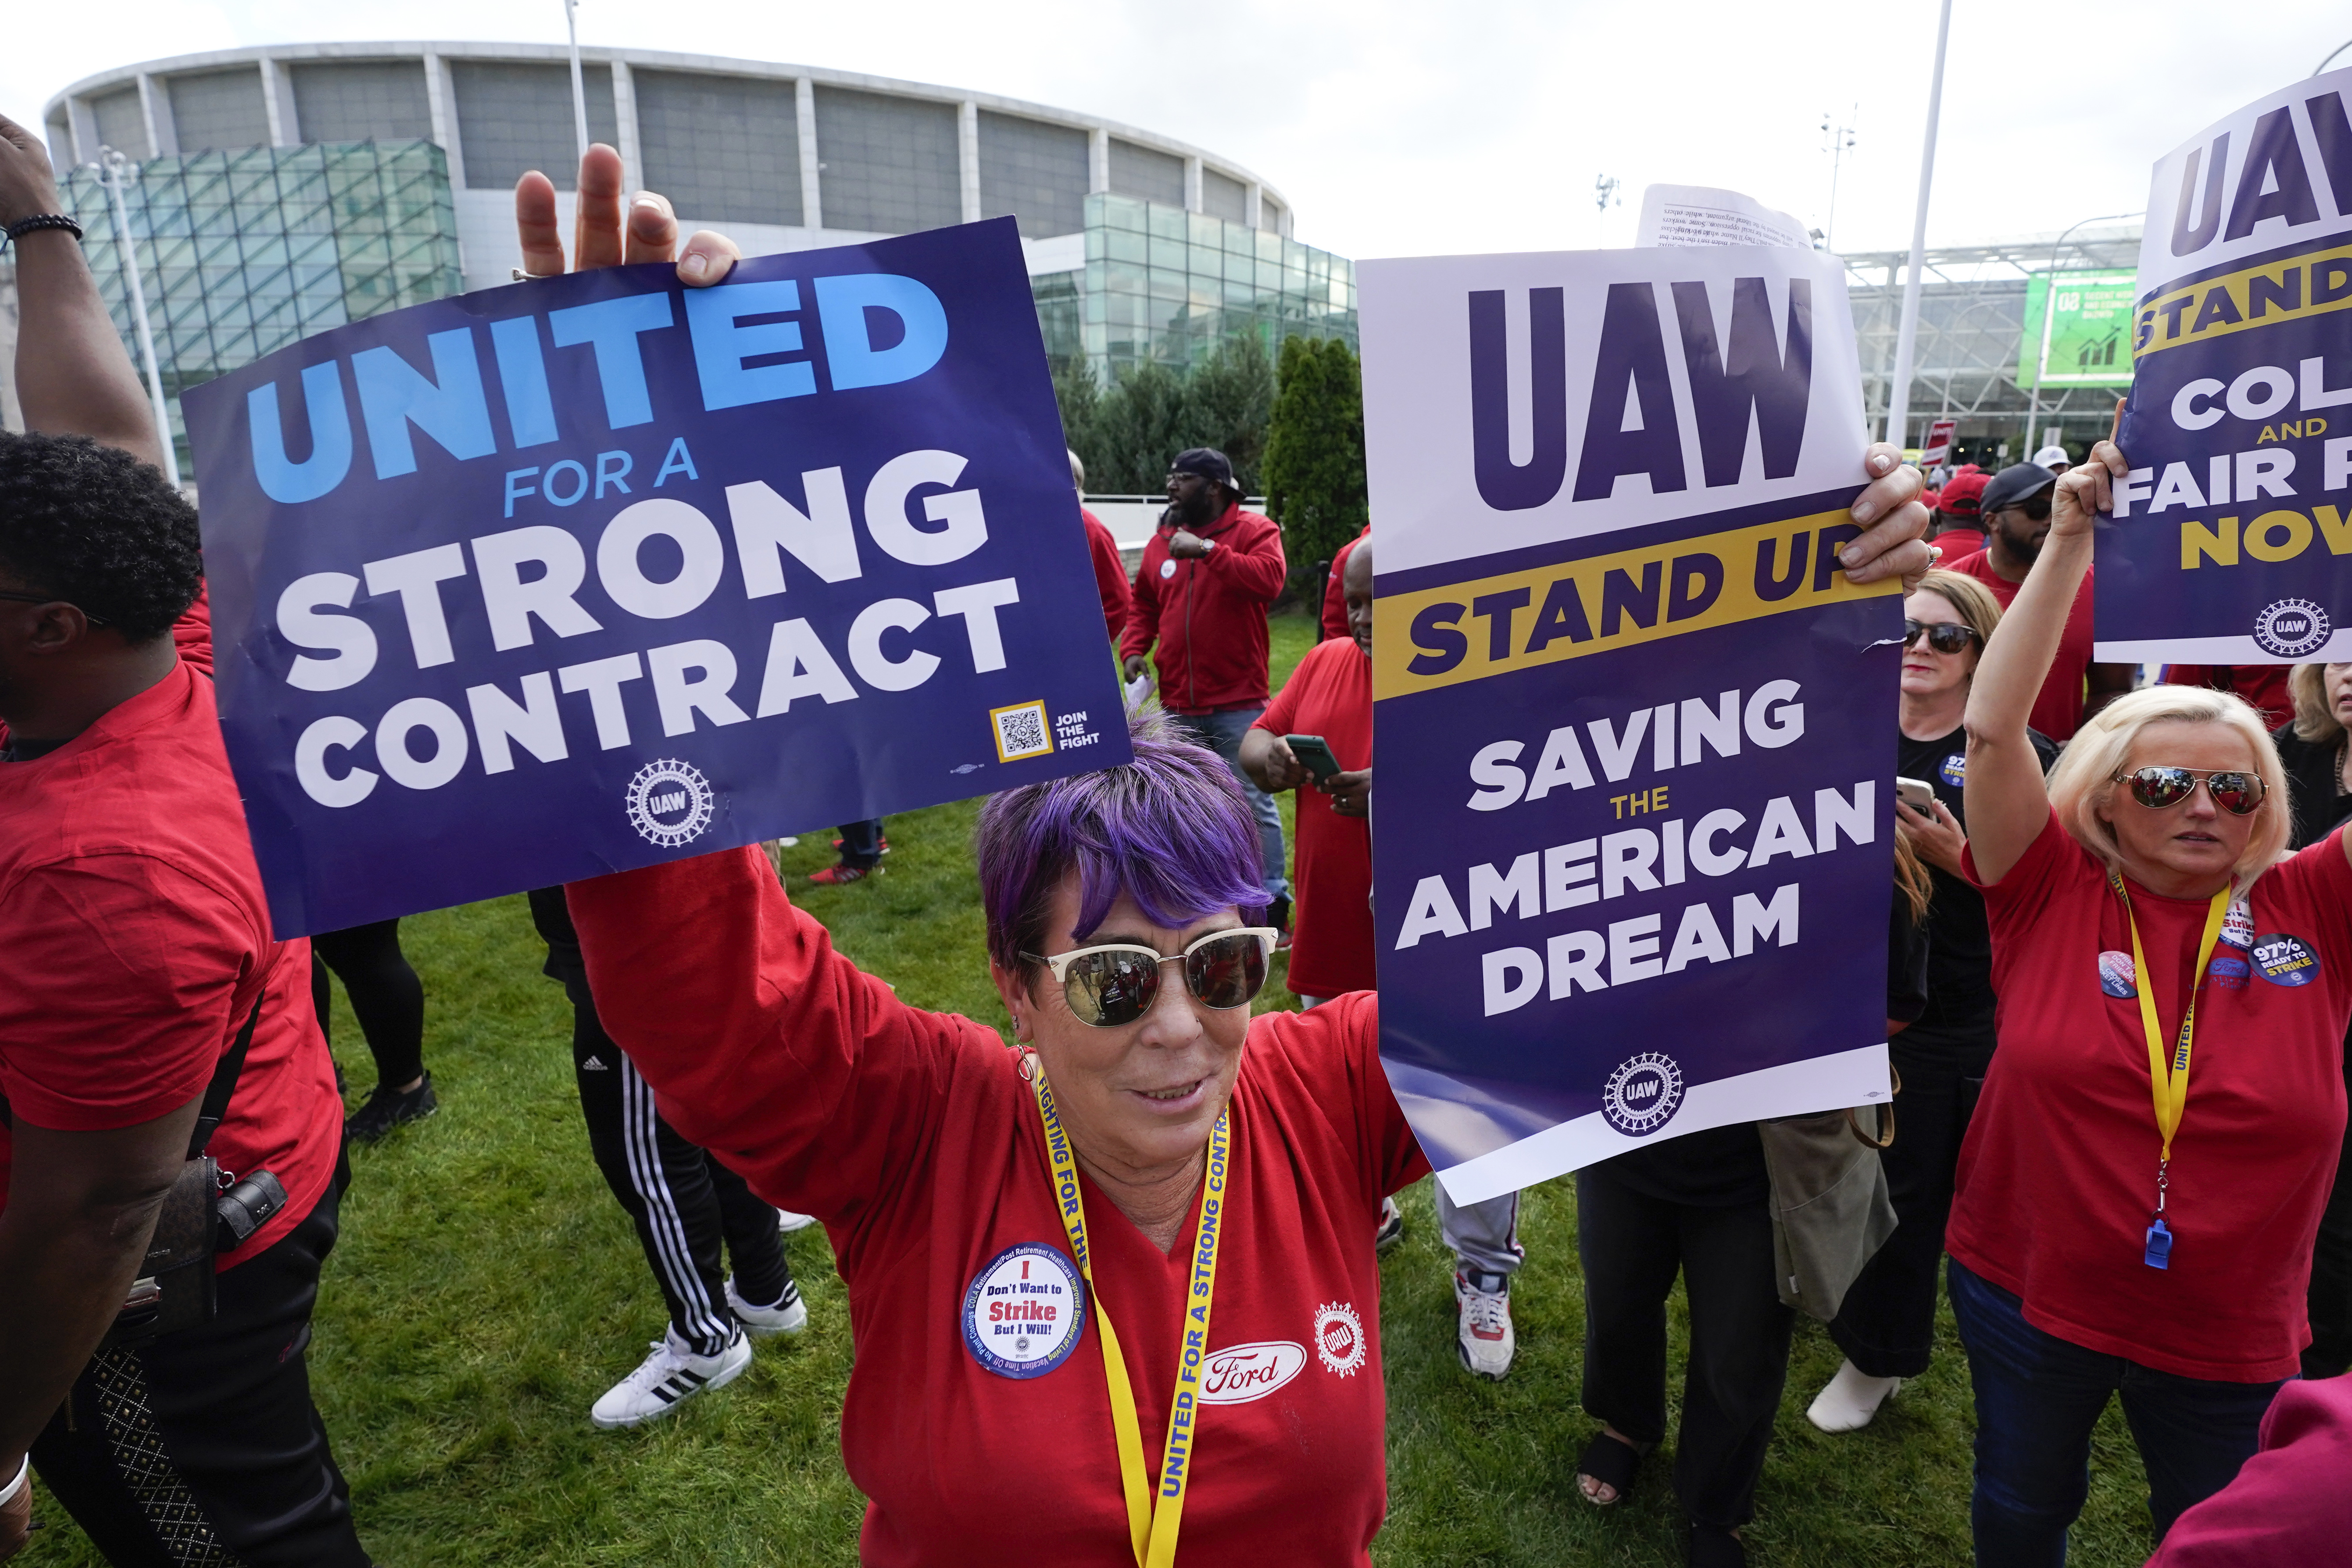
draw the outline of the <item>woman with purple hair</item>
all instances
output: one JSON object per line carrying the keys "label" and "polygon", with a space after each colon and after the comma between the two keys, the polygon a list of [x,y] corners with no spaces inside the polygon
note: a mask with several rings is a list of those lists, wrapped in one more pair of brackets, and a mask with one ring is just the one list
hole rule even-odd
{"label": "woman with purple hair", "polygon": [[[856,1363],[841,1419],[846,1468],[869,1500],[860,1545],[866,1564],[1135,1562],[1169,1568],[1181,1527],[1184,1562],[1364,1565],[1385,1508],[1384,1414],[1373,1226],[1383,1198],[1428,1171],[1379,1063],[1376,997],[1358,992],[1307,1013],[1251,1014],[1277,934],[1265,925],[1258,834],[1234,777],[1215,753],[1137,724],[1131,763],[1005,792],[984,807],[975,842],[991,973],[1013,1038],[972,1019],[916,1009],[834,951],[824,927],[793,905],[755,847],[576,882],[567,892],[600,1014],[683,1135],[725,1160],[765,1199],[824,1221],[849,1294]],[[1917,477],[1880,447],[1855,516],[1876,522],[1847,563],[1874,579],[1927,565]],[[621,256],[618,159],[595,147],[579,179],[583,249]],[[518,193],[530,271],[562,271],[552,192],[541,181]],[[629,259],[667,259],[676,229],[659,198],[641,197],[630,215]],[[724,277],[727,242],[701,234],[679,270],[689,285]]]}

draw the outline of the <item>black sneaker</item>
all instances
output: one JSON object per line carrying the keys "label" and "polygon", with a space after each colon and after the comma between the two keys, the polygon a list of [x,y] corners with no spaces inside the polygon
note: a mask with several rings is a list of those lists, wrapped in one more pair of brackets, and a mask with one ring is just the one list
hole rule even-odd
{"label": "black sneaker", "polygon": [[405,1091],[389,1089],[380,1083],[371,1090],[360,1108],[346,1120],[345,1137],[353,1142],[373,1143],[400,1124],[423,1120],[438,1110],[429,1071],[415,1089]]}

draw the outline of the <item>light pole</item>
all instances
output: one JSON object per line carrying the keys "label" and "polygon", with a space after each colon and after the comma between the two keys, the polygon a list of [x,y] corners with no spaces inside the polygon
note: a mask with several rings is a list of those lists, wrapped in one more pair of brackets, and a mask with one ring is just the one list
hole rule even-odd
{"label": "light pole", "polygon": [[578,153],[583,158],[590,145],[585,103],[583,74],[577,37],[576,21],[577,0],[564,0],[570,47],[570,68]]}
{"label": "light pole", "polygon": [[143,365],[165,473],[176,489],[180,482],[175,447],[163,396],[134,243],[128,222],[124,191],[125,172],[136,172],[124,154],[111,147],[100,147],[100,182],[110,193],[117,240],[126,276],[133,321]]}
{"label": "light pole", "polygon": [[1900,447],[1906,445],[1924,258],[1925,227],[1928,212],[1952,0],[1942,0],[1927,119],[1908,276],[1899,320],[1897,345],[1884,437]]}
{"label": "light pole", "polygon": [[1605,239],[1605,213],[1613,202],[1622,205],[1622,199],[1619,195],[1621,182],[1615,175],[1596,175],[1595,186],[1597,216],[1596,220],[1596,247]]}
{"label": "light pole", "polygon": [[2065,241],[2076,229],[2090,224],[2145,216],[2144,211],[2126,214],[2109,215],[2078,221],[2061,233],[2051,249],[2049,265],[2045,271],[2044,316],[2035,382],[2030,392],[2029,422],[2023,441],[2028,455],[2035,448],[2035,434],[2039,417],[2039,392],[2046,378],[2056,307],[2056,258]]}
{"label": "light pole", "polygon": [[[1834,252],[1834,216],[1843,153],[1855,146],[1854,128],[1851,124],[1832,126],[1831,115],[1824,111],[1822,129],[1826,140],[1824,144],[1832,156],[1832,179],[1824,234],[1824,248]],[[1850,110],[1850,119],[1855,116]]]}
{"label": "light pole", "polygon": [[2326,72],[2330,65],[2348,49],[2352,49],[2352,40],[2348,40],[2329,54],[2311,74],[2314,78]]}

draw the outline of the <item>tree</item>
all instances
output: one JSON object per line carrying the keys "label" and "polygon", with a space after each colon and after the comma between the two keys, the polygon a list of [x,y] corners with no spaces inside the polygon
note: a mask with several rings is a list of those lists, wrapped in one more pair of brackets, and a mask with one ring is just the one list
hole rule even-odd
{"label": "tree", "polygon": [[1295,591],[1312,596],[1318,584],[1311,579],[1318,562],[1327,563],[1369,520],[1360,364],[1345,341],[1292,337],[1284,342],[1263,462],[1263,475],[1269,514],[1282,526]]}
{"label": "tree", "polygon": [[1245,494],[1255,492],[1276,390],[1273,365],[1261,336],[1247,331],[1220,341],[1185,371],[1156,359],[1129,368],[1107,391],[1099,388],[1083,361],[1055,372],[1055,385],[1067,439],[1087,467],[1088,488],[1098,494],[1155,494],[1162,489],[1170,463],[1181,450],[1210,447],[1225,453]]}

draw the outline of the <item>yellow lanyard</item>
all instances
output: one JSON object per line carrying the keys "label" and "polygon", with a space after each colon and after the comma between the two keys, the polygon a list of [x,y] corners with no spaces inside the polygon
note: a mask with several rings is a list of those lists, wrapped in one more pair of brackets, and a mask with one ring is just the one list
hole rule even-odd
{"label": "yellow lanyard", "polygon": [[2161,1140],[2158,1211],[2162,1210],[2163,1166],[2168,1163],[2172,1141],[2185,1113],[2197,996],[2225,918],[2231,890],[2225,885],[2211,900],[2178,1039],[2170,1062],[2167,1062],[2149,973],[2127,891],[2118,873],[2109,870],[2109,881],[2124,905],[2132,941],[2137,989],[2149,1058],[2154,1112]]}
{"label": "yellow lanyard", "polygon": [[1222,1113],[1212,1130],[1182,1342],[1163,1454],[1156,1511],[1144,1466],[1138,1409],[1116,1332],[1094,1279],[1076,1166],[1042,1069],[1035,1071],[1033,1086],[1044,1127],[1050,1175],[1067,1238],[1092,1298],[1108,1389],[1133,1553],[1139,1568],[1171,1568],[1189,1484],[1200,1403],[1200,1372],[1210,1326],[1229,1155],[1229,1113]]}

